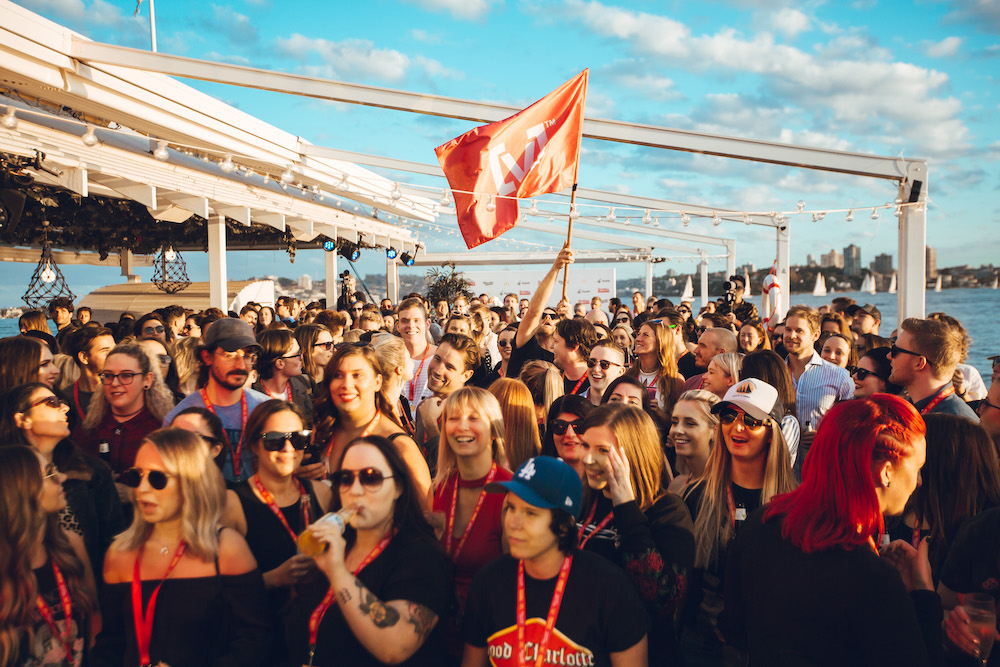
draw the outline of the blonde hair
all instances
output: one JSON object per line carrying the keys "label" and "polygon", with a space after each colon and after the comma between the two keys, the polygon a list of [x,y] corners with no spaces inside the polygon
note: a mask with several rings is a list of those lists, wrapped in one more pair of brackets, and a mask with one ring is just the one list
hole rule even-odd
{"label": "blonde hair", "polygon": [[664,493],[664,483],[673,479],[660,444],[659,434],[651,417],[644,410],[622,403],[608,403],[597,408],[585,418],[581,427],[581,433],[591,428],[605,426],[612,431],[619,447],[629,463],[631,482],[639,508],[644,511],[650,508]]}
{"label": "blonde hair", "polygon": [[741,353],[729,352],[715,355],[709,363],[714,363],[724,372],[729,375],[735,384],[740,381],[740,373],[742,364],[742,360],[745,355]]}
{"label": "blonde hair", "polygon": [[394,335],[388,334],[379,334],[372,337],[371,343],[378,365],[378,371],[383,379],[380,391],[388,404],[392,406],[396,405],[399,396],[388,396],[388,384],[396,369],[405,367],[412,364],[402,339]]}
{"label": "blonde hair", "polygon": [[[670,413],[683,385],[683,379],[678,369],[670,325],[664,320],[647,320],[640,325],[636,333],[643,327],[649,327],[652,331],[657,344],[657,369],[659,373],[656,390],[657,402],[662,401],[664,412]],[[640,371],[640,365],[637,359],[633,367],[629,370],[629,374],[637,378]]]}
{"label": "blonde hair", "polygon": [[540,360],[530,360],[525,362],[517,378],[527,386],[531,394],[534,405],[541,410],[541,415],[546,415],[552,403],[560,396],[564,394],[565,390],[561,375],[557,367],[552,363]]}
{"label": "blonde hair", "polygon": [[[144,406],[156,420],[161,422],[173,408],[175,404],[173,394],[164,382],[158,366],[153,364],[145,349],[138,342],[119,343],[107,356],[109,358],[118,354],[130,356],[137,361],[140,371],[143,376],[151,373],[153,380],[149,389],[144,391],[143,397]],[[81,425],[86,429],[94,429],[102,422],[106,415],[108,407],[108,403],[104,393],[102,384],[101,391],[95,391],[91,399],[86,416]]]}
{"label": "blonde hair", "polygon": [[198,389],[197,385],[200,368],[197,351],[202,344],[201,338],[188,336],[175,339],[173,346],[174,360],[179,379],[178,388],[181,393],[188,395]]}
{"label": "blonde hair", "polygon": [[[715,561],[734,535],[733,522],[735,517],[730,516],[728,493],[732,481],[731,470],[732,459],[724,440],[721,422],[716,426],[715,443],[711,451],[703,475],[685,488],[685,497],[698,485],[704,485],[694,524],[695,549],[695,567],[705,568]],[[768,503],[773,496],[791,491],[797,486],[791,468],[789,451],[779,424],[769,417],[765,422],[769,432],[768,449],[764,464],[764,483],[761,492],[761,505]]]}
{"label": "blonde hair", "polygon": [[532,396],[526,385],[521,381],[511,378],[500,378],[491,384],[488,391],[496,397],[500,405],[506,437],[505,441],[508,466],[511,470],[516,470],[529,458],[539,455],[542,448]]}
{"label": "blonde hair", "polygon": [[[226,487],[220,471],[211,460],[207,443],[195,433],[179,428],[164,428],[152,432],[142,441],[153,445],[164,462],[165,471],[177,481],[179,494],[182,500],[181,515],[181,528],[182,538],[186,543],[188,552],[205,561],[212,561],[218,553],[218,529],[226,499]],[[135,510],[131,525],[114,540],[111,547],[121,552],[140,549],[152,530],[152,526],[144,520],[142,512]]]}
{"label": "blonde hair", "polygon": [[447,479],[451,471],[457,467],[456,458],[445,434],[445,426],[450,414],[464,409],[476,413],[489,422],[492,447],[492,459],[498,466],[507,467],[504,443],[504,425],[500,405],[496,398],[486,390],[476,387],[462,387],[448,396],[443,403],[440,419],[441,431],[434,484],[435,489]]}
{"label": "blonde hair", "polygon": [[471,328],[471,337],[476,341],[477,345],[482,345],[483,340],[489,327],[488,323],[491,319],[491,311],[486,305],[477,305],[472,308],[470,313],[472,325]]}

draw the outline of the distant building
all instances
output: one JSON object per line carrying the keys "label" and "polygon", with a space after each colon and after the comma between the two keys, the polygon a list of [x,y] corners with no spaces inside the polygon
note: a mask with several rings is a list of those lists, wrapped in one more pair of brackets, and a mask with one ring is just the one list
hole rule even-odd
{"label": "distant building", "polygon": [[852,244],[844,248],[843,262],[844,274],[849,277],[860,276],[862,267],[861,262],[861,248]]}
{"label": "distant building", "polygon": [[737,269],[737,273],[742,274],[740,275],[747,274],[753,275],[756,271],[756,266],[751,263],[747,263]]}
{"label": "distant building", "polygon": [[809,267],[816,267],[817,263],[814,255],[812,254],[808,254],[806,259],[808,268]]}
{"label": "distant building", "polygon": [[820,258],[820,266],[824,268],[833,268],[844,269],[844,255],[834,249],[831,249],[830,253],[822,254]]}
{"label": "distant building", "polygon": [[936,279],[938,274],[936,262],[936,249],[929,246],[925,246],[925,269],[926,277],[930,279]]}
{"label": "distant building", "polygon": [[887,275],[893,272],[893,255],[883,253],[876,256],[874,261],[871,263],[870,268],[872,272]]}
{"label": "distant building", "polygon": [[312,290],[312,284],[313,282],[311,276],[304,274],[298,278],[297,284],[300,288],[307,291]]}

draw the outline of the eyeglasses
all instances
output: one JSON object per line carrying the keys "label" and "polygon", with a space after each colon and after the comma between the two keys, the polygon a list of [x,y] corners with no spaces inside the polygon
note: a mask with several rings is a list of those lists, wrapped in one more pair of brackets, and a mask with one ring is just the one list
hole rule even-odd
{"label": "eyeglasses", "polygon": [[498,347],[500,347],[504,348],[512,346],[512,341],[509,339],[499,339],[497,342]]}
{"label": "eyeglasses", "polygon": [[300,351],[301,352],[280,357],[278,358],[283,359],[289,359],[298,358],[302,357],[302,352]]}
{"label": "eyeglasses", "polygon": [[583,423],[583,419],[578,419],[571,421],[557,419],[549,421],[549,427],[553,434],[563,436],[569,428],[573,429],[574,433],[578,433]]}
{"label": "eyeglasses", "polygon": [[98,374],[103,384],[110,387],[117,378],[119,383],[124,386],[132,384],[135,377],[142,374],[138,372],[124,371],[116,374],[105,371]]}
{"label": "eyeglasses", "polygon": [[334,341],[328,341],[324,342],[318,343],[313,344],[313,347],[322,347],[324,350],[329,351],[333,349],[334,345]]}
{"label": "eyeglasses", "polygon": [[353,487],[356,477],[366,491],[377,492],[382,488],[385,479],[392,478],[392,475],[386,475],[380,470],[371,467],[355,471],[344,469],[331,474],[330,478],[334,485],[338,486],[342,490],[347,490]]}
{"label": "eyeglasses", "polygon": [[607,371],[611,365],[618,366],[622,365],[608,360],[601,360],[589,358],[586,363],[588,368],[593,368],[598,364],[602,370]]}
{"label": "eyeglasses", "polygon": [[273,452],[281,451],[285,446],[285,442],[290,442],[292,446],[295,450],[303,450],[309,444],[311,433],[310,429],[296,432],[266,432],[261,435],[261,442],[263,447],[266,451]]}
{"label": "eyeglasses", "polygon": [[197,325],[194,325],[188,324],[184,326],[182,330],[185,331],[189,332],[201,328]]}
{"label": "eyeglasses", "polygon": [[977,413],[981,415],[985,410],[987,408],[992,408],[1000,410],[1000,406],[989,403],[986,399],[983,399],[978,406]]}
{"label": "eyeglasses", "polygon": [[917,352],[905,349],[893,344],[890,350],[890,357],[895,358],[898,354],[903,353],[919,357],[924,356]]}
{"label": "eyeglasses", "polygon": [[48,407],[55,409],[58,409],[65,405],[69,405],[64,401],[55,395],[51,395],[30,404],[28,409],[44,404]]}
{"label": "eyeglasses", "polygon": [[879,375],[876,372],[861,368],[857,366],[848,366],[847,369],[852,377],[856,375],[859,380],[863,381],[868,377],[873,375],[875,376]]}
{"label": "eyeglasses", "polygon": [[54,463],[48,463],[44,470],[43,481],[56,477],[60,472]]}
{"label": "eyeglasses", "polygon": [[142,482],[143,476],[147,479],[151,487],[156,490],[163,490],[166,486],[170,477],[174,475],[158,470],[146,470],[136,467],[124,470],[118,477],[119,482],[131,488],[138,488]]}
{"label": "eyeglasses", "polygon": [[258,360],[258,352],[248,352],[244,349],[240,349],[232,352],[219,349],[215,352],[229,363],[233,363],[240,359],[245,359],[246,362],[252,365]]}
{"label": "eyeglasses", "polygon": [[165,329],[162,325],[153,327],[151,326],[143,328],[143,334],[148,335],[159,334],[164,333]]}
{"label": "eyeglasses", "polygon": [[755,430],[761,428],[766,422],[766,420],[758,419],[739,409],[731,407],[726,407],[721,410],[719,414],[721,422],[726,425],[733,424],[738,416],[742,416],[743,423],[748,429]]}

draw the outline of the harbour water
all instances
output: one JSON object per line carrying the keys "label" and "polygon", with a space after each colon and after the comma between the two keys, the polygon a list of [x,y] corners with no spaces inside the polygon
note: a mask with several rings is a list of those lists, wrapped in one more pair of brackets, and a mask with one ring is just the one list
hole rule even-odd
{"label": "harbour water", "polygon": [[[926,296],[926,312],[944,312],[958,319],[966,328],[972,340],[967,362],[978,369],[987,382],[990,376],[991,364],[985,357],[1000,353],[1000,316],[1000,290],[985,288],[955,288],[939,292],[927,291]],[[809,293],[790,295],[790,305],[803,304],[815,307],[828,303],[836,296],[848,296],[861,304],[872,303],[880,309],[884,323],[880,331],[882,335],[888,337],[896,323],[896,294],[878,293],[873,295],[859,292],[830,293],[824,297],[817,297]],[[17,319],[0,319],[0,337],[16,335],[18,331]],[[751,300],[760,308],[760,296],[758,291]],[[696,298],[695,304],[700,306],[700,300]]]}

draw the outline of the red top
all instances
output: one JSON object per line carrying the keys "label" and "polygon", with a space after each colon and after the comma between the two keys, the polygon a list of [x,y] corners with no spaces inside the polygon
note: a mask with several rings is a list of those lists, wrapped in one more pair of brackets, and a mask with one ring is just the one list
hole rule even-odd
{"label": "red top", "polygon": [[[488,493],[464,545],[457,555],[455,562],[455,588],[463,610],[473,576],[484,566],[502,555],[502,527],[501,512],[505,494],[501,493]],[[459,478],[458,471],[452,471],[446,480],[435,491],[433,506],[433,511],[442,513],[446,518],[449,512],[456,482]],[[512,479],[514,473],[502,467],[498,467],[493,482],[504,482]],[[485,482],[485,476],[478,480],[461,480],[461,488],[481,488]],[[446,535],[442,535],[442,543],[447,550],[448,539]]]}
{"label": "red top", "polygon": [[110,456],[108,463],[116,474],[133,466],[138,449],[147,435],[162,426],[162,421],[156,418],[144,407],[138,414],[124,422],[118,422],[109,410],[102,422],[90,431],[79,425],[72,434],[72,440],[86,452],[99,457],[99,443],[106,440],[109,444]]}

